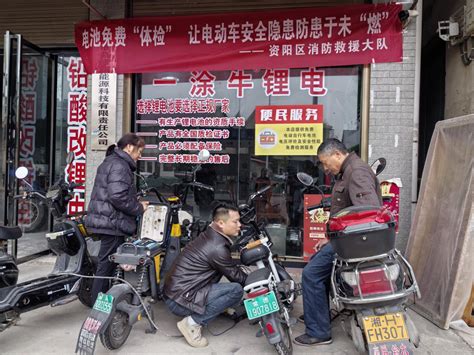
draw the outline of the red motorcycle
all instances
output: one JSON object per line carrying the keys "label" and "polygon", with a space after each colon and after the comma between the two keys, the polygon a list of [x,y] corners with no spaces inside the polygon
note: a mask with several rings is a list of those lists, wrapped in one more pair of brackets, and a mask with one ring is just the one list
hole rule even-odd
{"label": "red motorcycle", "polygon": [[[331,216],[328,223],[328,238],[336,254],[331,275],[331,299],[336,309],[343,317],[343,326],[349,322],[348,332],[359,354],[413,354],[413,346],[418,347],[419,341],[419,333],[406,311],[408,298],[413,295],[420,297],[420,293],[412,267],[399,251],[395,248],[395,231],[396,223],[392,215],[385,207],[359,206],[344,209]],[[298,178],[304,185],[318,188],[310,175],[298,173]],[[323,199],[321,203],[307,208],[308,212],[321,208],[327,211],[331,205],[330,199]],[[376,175],[380,174],[385,165],[382,157],[377,163]]]}

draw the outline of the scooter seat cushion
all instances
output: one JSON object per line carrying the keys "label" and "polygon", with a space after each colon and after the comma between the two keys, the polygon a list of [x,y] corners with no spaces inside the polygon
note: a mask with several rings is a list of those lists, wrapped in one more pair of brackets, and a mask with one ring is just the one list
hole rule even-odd
{"label": "scooter seat cushion", "polygon": [[0,226],[0,240],[11,240],[18,239],[22,236],[22,232],[20,228],[17,226],[12,227]]}
{"label": "scooter seat cushion", "polygon": [[266,268],[261,268],[263,269],[258,269],[254,271],[248,275],[245,282],[245,286],[247,286],[260,281],[266,280],[269,278],[270,274],[270,270]]}

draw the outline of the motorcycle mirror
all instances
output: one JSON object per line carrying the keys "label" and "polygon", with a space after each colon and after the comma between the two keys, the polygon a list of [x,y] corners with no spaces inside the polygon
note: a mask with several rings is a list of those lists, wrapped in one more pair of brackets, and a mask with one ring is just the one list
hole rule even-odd
{"label": "motorcycle mirror", "polygon": [[20,167],[16,169],[15,174],[16,178],[21,180],[27,177],[28,175],[28,169],[25,167]]}
{"label": "motorcycle mirror", "polygon": [[314,183],[314,179],[309,174],[302,172],[298,172],[297,175],[298,180],[304,185],[306,186],[310,186]]}
{"label": "motorcycle mirror", "polygon": [[382,157],[372,163],[371,168],[376,176],[377,176],[385,169],[386,165],[386,159]]}
{"label": "motorcycle mirror", "polygon": [[69,152],[67,156],[66,161],[67,164],[71,164],[73,162],[74,158],[74,154],[73,152]]}
{"label": "motorcycle mirror", "polygon": [[210,152],[208,150],[204,149],[202,150],[200,150],[198,154],[198,159],[200,162],[204,162],[209,160],[210,156]]}

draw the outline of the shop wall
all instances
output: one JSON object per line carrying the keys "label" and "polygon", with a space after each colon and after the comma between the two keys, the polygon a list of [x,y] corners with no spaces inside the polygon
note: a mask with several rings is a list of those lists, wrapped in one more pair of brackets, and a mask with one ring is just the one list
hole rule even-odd
{"label": "shop wall", "polygon": [[447,119],[474,113],[474,64],[464,65],[461,59],[459,47],[447,44],[446,55],[446,78],[445,119]]}
{"label": "shop wall", "polygon": [[413,124],[415,92],[415,43],[416,35],[415,31],[416,21],[411,21],[403,35],[403,61],[399,63],[373,64],[371,68],[371,88],[369,130],[369,163],[380,157],[386,157],[388,166],[378,179],[382,180],[393,178],[400,178],[402,182],[400,201],[400,226],[397,247],[404,252],[407,243],[411,222],[411,193],[413,137],[414,122]]}

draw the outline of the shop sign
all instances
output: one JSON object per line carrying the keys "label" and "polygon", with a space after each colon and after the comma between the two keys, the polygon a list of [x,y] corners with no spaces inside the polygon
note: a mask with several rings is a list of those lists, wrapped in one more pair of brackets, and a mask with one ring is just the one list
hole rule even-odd
{"label": "shop sign", "polygon": [[[237,127],[245,127],[246,121],[244,117],[228,116],[230,112],[230,98],[215,98],[215,84],[216,76],[207,71],[192,71],[189,80],[190,84],[189,97],[145,99],[138,99],[136,103],[136,113],[141,116],[136,122],[138,128],[136,134],[143,137],[150,137],[144,149],[158,149],[158,156],[148,156],[146,150],[140,160],[149,161],[155,161],[162,164],[200,164],[198,154],[200,150],[207,149],[211,154],[206,163],[213,164],[230,164],[230,154],[223,154],[223,142],[230,138],[230,128]],[[152,85],[157,86],[177,85],[177,79],[155,79]],[[227,82],[227,86],[235,84],[234,88],[243,94],[243,87],[231,80]],[[148,114],[157,114],[158,118],[146,119]]]}
{"label": "shop sign", "polygon": [[[20,136],[19,165],[28,168],[29,174],[24,180],[33,186],[36,177],[36,172],[34,158],[36,143],[36,132],[37,104],[37,95],[36,91],[39,74],[39,67],[37,58],[28,56],[22,59],[21,97],[20,100],[20,123],[21,129]],[[31,222],[31,206],[28,200],[21,199],[18,203],[18,225],[29,225]]]}
{"label": "shop sign", "polygon": [[357,65],[373,63],[402,62],[402,26],[397,14],[403,9],[399,4],[362,4],[323,8],[289,9],[243,13],[233,13],[185,16],[155,17],[83,22],[75,25],[75,41],[88,73],[129,73],[190,71],[195,69],[215,70],[267,69]]}
{"label": "shop sign", "polygon": [[326,195],[322,196],[318,194],[304,194],[304,226],[303,231],[304,235],[303,240],[303,252],[304,260],[307,261],[316,253],[317,246],[322,242],[326,240],[326,224],[329,219],[329,211],[325,211],[321,208],[308,212],[306,208],[319,204],[324,196],[324,198],[330,197],[330,195]]}
{"label": "shop sign", "polygon": [[114,144],[116,139],[116,131],[115,127],[116,123],[116,104],[117,82],[117,74],[102,73],[104,74],[92,74],[91,113],[91,117],[90,121],[91,127],[91,149],[98,151],[105,151],[109,145]]}
{"label": "shop sign", "polygon": [[257,106],[255,112],[255,155],[275,155],[279,156],[302,155],[314,155],[323,138],[323,105],[287,105],[283,106]]}
{"label": "shop sign", "polygon": [[399,217],[400,195],[400,188],[402,184],[400,179],[389,179],[391,180],[382,181],[380,184],[383,201],[383,205],[388,207],[395,219],[396,223],[396,233],[399,229]]}
{"label": "shop sign", "polygon": [[74,152],[74,159],[72,163],[67,165],[65,169],[66,175],[66,181],[81,185],[73,189],[73,198],[68,202],[67,211],[68,214],[75,214],[85,211],[85,189],[86,167],[86,147],[87,125],[87,82],[88,76],[83,66],[81,58],[71,57],[67,69],[67,78],[69,86],[67,118],[68,127],[67,132],[67,152]]}

